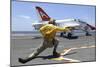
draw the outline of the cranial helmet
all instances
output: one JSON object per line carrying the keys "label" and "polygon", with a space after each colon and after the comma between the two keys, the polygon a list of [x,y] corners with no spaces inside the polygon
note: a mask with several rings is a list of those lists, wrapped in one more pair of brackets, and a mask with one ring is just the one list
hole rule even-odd
{"label": "cranial helmet", "polygon": [[49,21],[49,24],[55,24],[55,19],[51,18]]}

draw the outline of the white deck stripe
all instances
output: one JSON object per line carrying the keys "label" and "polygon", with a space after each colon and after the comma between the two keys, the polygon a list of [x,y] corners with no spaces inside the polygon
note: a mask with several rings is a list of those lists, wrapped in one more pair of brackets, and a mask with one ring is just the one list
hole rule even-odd
{"label": "white deck stripe", "polygon": [[72,62],[80,62],[80,60],[71,59],[69,58],[65,58],[62,56],[58,58],[53,58],[49,60],[61,61]]}
{"label": "white deck stripe", "polygon": [[79,49],[90,48],[96,47],[94,46],[96,45],[92,45],[90,46],[84,46],[72,48],[66,48],[65,47],[64,52],[67,53],[72,50]]}

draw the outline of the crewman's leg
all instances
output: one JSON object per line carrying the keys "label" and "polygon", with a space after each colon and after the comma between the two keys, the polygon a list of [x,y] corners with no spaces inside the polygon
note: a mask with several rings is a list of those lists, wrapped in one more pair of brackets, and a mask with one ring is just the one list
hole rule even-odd
{"label": "crewman's leg", "polygon": [[53,55],[56,56],[60,56],[60,54],[56,51],[59,43],[60,42],[56,39],[54,39],[53,42],[54,47],[53,51]]}
{"label": "crewman's leg", "polygon": [[25,63],[33,59],[42,52],[46,49],[46,47],[42,45],[39,47],[35,50],[33,50],[35,51],[28,56],[29,57],[23,58],[19,58],[19,62],[24,63]]}
{"label": "crewman's leg", "polygon": [[42,45],[38,48],[32,53],[27,57],[31,58],[29,57],[35,57],[45,50],[46,48],[46,47]]}

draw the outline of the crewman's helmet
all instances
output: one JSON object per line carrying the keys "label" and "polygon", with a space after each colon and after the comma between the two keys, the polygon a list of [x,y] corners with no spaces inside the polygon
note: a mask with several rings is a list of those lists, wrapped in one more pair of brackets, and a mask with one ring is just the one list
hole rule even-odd
{"label": "crewman's helmet", "polygon": [[56,20],[52,18],[49,20],[49,24],[51,24],[56,25],[55,21]]}

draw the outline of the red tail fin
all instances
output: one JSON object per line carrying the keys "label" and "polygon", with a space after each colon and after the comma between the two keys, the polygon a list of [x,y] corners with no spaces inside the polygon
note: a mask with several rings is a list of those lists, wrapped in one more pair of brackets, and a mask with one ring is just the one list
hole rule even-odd
{"label": "red tail fin", "polygon": [[42,21],[46,21],[50,20],[50,17],[45,13],[47,12],[43,12],[45,11],[41,8],[37,6],[36,5],[36,10],[37,10]]}

